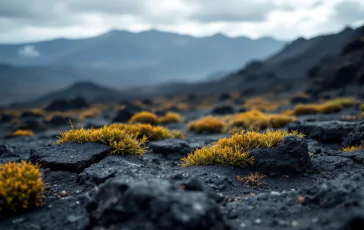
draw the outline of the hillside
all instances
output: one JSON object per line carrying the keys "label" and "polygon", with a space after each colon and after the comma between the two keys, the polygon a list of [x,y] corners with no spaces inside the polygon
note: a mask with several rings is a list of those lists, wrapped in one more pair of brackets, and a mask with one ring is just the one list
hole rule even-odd
{"label": "hillside", "polygon": [[[229,74],[222,78],[207,83],[205,82],[199,84],[189,85],[173,85],[173,92],[178,93],[198,93],[202,94],[219,93],[235,90],[241,91],[246,95],[257,95],[269,91],[275,93],[293,93],[305,90],[309,85],[308,73],[310,69],[325,57],[336,56],[340,55],[344,46],[353,39],[362,28],[355,29],[347,28],[336,34],[332,34],[320,36],[309,39],[300,38],[288,44],[278,52],[266,59],[262,59],[258,61],[251,61],[241,69]],[[159,94],[163,94],[162,89],[158,88],[153,92]]]}
{"label": "hillside", "polygon": [[364,81],[364,27],[360,27],[355,33],[352,39],[342,47],[340,54],[332,55],[322,59],[313,66],[311,68],[308,73],[308,86],[306,91],[314,97],[329,97],[346,96],[348,95],[362,97],[364,96],[364,89],[363,85]]}
{"label": "hillside", "polygon": [[241,69],[229,75],[221,80],[207,86],[205,91],[210,91],[215,88],[225,91],[236,89],[242,90],[247,94],[258,94],[268,90],[278,93],[298,90],[307,87],[307,73],[311,67],[324,57],[335,55],[339,55],[343,47],[355,36],[356,30],[347,28],[339,33],[315,37],[307,40],[302,38],[298,39],[287,45],[276,54],[265,60],[251,62]]}
{"label": "hillside", "polygon": [[43,94],[48,93],[71,84],[78,79],[84,79],[81,73],[71,66],[60,66],[56,67],[52,66],[24,67],[14,66],[0,63],[0,104],[5,104],[16,101],[31,100],[36,98]]}
{"label": "hillside", "polygon": [[103,86],[96,84],[92,82],[84,81],[86,82],[79,82],[75,83],[70,86],[65,88],[45,95],[35,100],[33,103],[38,104],[45,104],[58,99],[72,99],[78,97],[82,97],[89,101],[98,102],[102,101],[106,103],[113,101],[113,102],[120,99],[120,93],[113,89]]}

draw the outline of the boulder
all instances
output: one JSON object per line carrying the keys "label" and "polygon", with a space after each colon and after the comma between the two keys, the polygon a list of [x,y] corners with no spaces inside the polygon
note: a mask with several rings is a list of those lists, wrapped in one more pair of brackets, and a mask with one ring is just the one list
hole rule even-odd
{"label": "boulder", "polygon": [[39,163],[45,168],[49,168],[56,171],[67,171],[79,173],[85,168],[91,165],[91,164],[99,161],[107,155],[112,149],[110,146],[98,143],[84,143],[82,144],[71,142],[70,143],[54,145],[30,150],[30,155],[29,160],[34,163]]}
{"label": "boulder", "polygon": [[153,152],[167,155],[170,154],[184,154],[191,153],[194,149],[203,147],[202,146],[202,145],[198,143],[190,143],[185,140],[177,139],[164,139],[166,140],[157,141],[153,141],[149,142],[148,146]]}
{"label": "boulder", "polygon": [[230,229],[223,216],[216,202],[208,197],[204,192],[184,190],[177,186],[167,181],[156,179],[145,180],[118,177],[110,179],[99,187],[87,206],[92,222],[97,229],[151,229],[155,230],[159,229],[194,230],[204,230],[210,229],[214,230],[225,229]]}
{"label": "boulder", "polygon": [[38,114],[31,111],[25,111],[21,113],[20,117],[22,118],[37,117],[43,117],[43,116],[42,114]]}
{"label": "boulder", "polygon": [[343,152],[339,154],[338,155],[338,156],[348,158],[352,160],[357,163],[362,164],[364,164],[364,151],[362,150],[356,150],[358,151],[348,152]]}
{"label": "boulder", "polygon": [[118,110],[117,114],[115,116],[112,121],[115,122],[128,122],[131,117],[136,113],[127,107],[123,108],[125,109]]}
{"label": "boulder", "polygon": [[361,203],[362,205],[364,196],[363,189],[364,188],[362,183],[357,183],[357,181],[361,181],[363,177],[363,173],[355,173],[351,175],[343,174],[333,180],[322,182],[306,188],[301,189],[300,194],[305,198],[303,204],[318,208],[332,209],[337,207],[341,207],[356,206]]}
{"label": "boulder", "polygon": [[153,105],[154,103],[151,99],[145,98],[146,99],[142,99],[141,102],[143,104],[149,106]]}
{"label": "boulder", "polygon": [[13,149],[11,149],[6,146],[2,144],[0,144],[0,157],[19,157],[19,154],[15,153],[14,153]]}
{"label": "boulder", "polygon": [[296,121],[288,125],[288,130],[296,130],[304,133],[309,137],[316,139],[320,141],[331,143],[337,143],[346,146],[359,144],[364,137],[364,122],[350,121],[328,121],[316,122],[300,121]]}
{"label": "boulder", "polygon": [[26,118],[22,120],[18,128],[19,129],[27,129],[35,131],[45,130],[46,128],[42,122],[38,119],[34,118]]}
{"label": "boulder", "polygon": [[53,101],[46,107],[45,108],[46,111],[65,111],[73,109],[80,109],[89,107],[89,105],[87,101],[82,97],[77,97],[75,98],[70,100],[62,99],[58,99]]}
{"label": "boulder", "polygon": [[55,126],[59,126],[68,125],[70,122],[70,120],[74,120],[73,121],[75,120],[70,117],[66,117],[57,115],[55,116],[54,116],[47,122],[51,125]]}
{"label": "boulder", "polygon": [[125,100],[120,102],[119,101],[119,105],[122,105],[126,107],[124,108],[127,108],[132,111],[135,112],[140,112],[146,109],[141,106],[137,104],[131,102],[127,100]]}
{"label": "boulder", "polygon": [[233,106],[229,105],[220,105],[216,106],[214,109],[213,108],[211,112],[214,114],[221,114],[219,115],[227,114],[231,114],[235,113],[235,110]]}
{"label": "boulder", "polygon": [[275,147],[269,148],[264,148],[256,149],[251,151],[251,156],[255,157],[255,162],[254,166],[260,170],[268,173],[272,175],[282,175],[300,173],[304,172],[311,167],[311,162],[310,158],[308,154],[308,147],[307,143],[304,139],[294,136],[288,136],[279,144]]}
{"label": "boulder", "polygon": [[9,122],[13,120],[14,116],[6,114],[0,114],[0,123],[2,123]]}
{"label": "boulder", "polygon": [[144,169],[140,168],[143,166],[139,163],[130,161],[124,156],[108,156],[100,161],[100,162],[92,164],[92,165],[84,169],[82,173],[79,174],[77,179],[80,184],[85,184],[98,185],[104,182],[111,177],[112,177],[119,173],[125,176],[127,175],[131,177],[138,174],[142,174]]}
{"label": "boulder", "polygon": [[231,99],[231,95],[227,93],[223,93],[223,95],[222,93],[218,99],[220,101],[225,101]]}

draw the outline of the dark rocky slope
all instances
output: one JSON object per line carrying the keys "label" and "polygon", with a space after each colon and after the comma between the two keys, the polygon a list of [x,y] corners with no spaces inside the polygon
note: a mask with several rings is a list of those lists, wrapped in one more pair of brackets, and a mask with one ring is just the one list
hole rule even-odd
{"label": "dark rocky slope", "polygon": [[328,56],[322,59],[311,68],[308,73],[309,77],[309,83],[307,91],[310,94],[315,97],[334,97],[340,95],[355,95],[361,97],[363,96],[364,70],[364,26],[356,30],[351,40],[348,41],[345,45],[341,47],[341,52],[340,54]]}
{"label": "dark rocky slope", "polygon": [[[165,85],[162,87],[157,87],[146,93],[149,94],[157,93],[166,95],[176,93],[190,93],[205,94],[229,92],[235,90],[241,91],[246,95],[259,95],[266,92],[292,94],[309,89],[315,91],[320,91],[322,87],[339,88],[344,80],[347,83],[354,79],[360,78],[362,62],[360,61],[362,56],[361,52],[353,52],[353,50],[359,50],[362,46],[357,42],[349,47],[347,44],[358,38],[358,35],[362,34],[363,27],[355,29],[347,28],[336,34],[332,34],[320,36],[309,39],[300,38],[287,45],[278,52],[269,58],[250,62],[243,68],[226,76],[226,77],[208,83],[192,84],[177,84],[171,85],[171,90]],[[348,80],[346,81],[340,76],[347,76]],[[354,92],[347,90],[348,94],[352,94]],[[342,51],[347,49],[351,51]]]}

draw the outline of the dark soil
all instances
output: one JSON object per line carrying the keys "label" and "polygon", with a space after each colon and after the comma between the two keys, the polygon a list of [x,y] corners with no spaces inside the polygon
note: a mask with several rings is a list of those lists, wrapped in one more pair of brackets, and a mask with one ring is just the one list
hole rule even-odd
{"label": "dark soil", "polygon": [[[341,117],[353,111],[344,111],[339,114],[304,116],[297,122],[290,124],[287,128],[306,132],[307,136],[304,140],[285,139],[283,143],[275,148],[255,151],[254,155],[259,158],[259,167],[252,169],[217,165],[182,168],[180,159],[193,150],[212,143],[225,135],[221,134],[205,135],[187,134],[185,140],[173,139],[149,142],[149,151],[141,157],[129,156],[109,156],[109,146],[92,143],[82,144],[72,143],[61,145],[52,145],[57,139],[57,130],[68,128],[49,126],[52,130],[37,132],[35,137],[17,137],[7,138],[1,134],[0,149],[0,163],[11,161],[29,160],[43,164],[44,180],[47,184],[46,197],[42,206],[18,215],[0,219],[0,229],[9,230],[67,230],[106,229],[110,230],[157,229],[273,229],[331,230],[364,229],[364,150],[345,154],[341,150],[344,145],[360,143],[364,134],[364,123],[360,121],[343,121]],[[236,176],[243,177],[255,172],[263,173],[268,176],[260,186],[253,186],[237,181]],[[0,125],[2,134],[10,131],[10,124],[4,123]],[[201,115],[197,112],[190,112],[187,116],[187,121]],[[186,124],[170,126],[182,130],[186,130]],[[307,152],[312,153],[311,157],[307,158]]]}

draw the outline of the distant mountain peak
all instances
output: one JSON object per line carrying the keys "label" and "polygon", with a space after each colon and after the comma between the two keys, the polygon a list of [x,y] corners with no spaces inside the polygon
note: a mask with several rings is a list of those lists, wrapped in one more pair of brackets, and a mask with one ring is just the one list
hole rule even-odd
{"label": "distant mountain peak", "polygon": [[41,97],[34,101],[34,103],[42,103],[49,102],[56,99],[71,99],[79,96],[84,98],[89,101],[99,100],[103,100],[107,99],[114,100],[119,98],[120,94],[119,92],[111,88],[104,86],[98,84],[91,81],[78,81],[67,87],[47,94]]}
{"label": "distant mountain peak", "polygon": [[98,36],[109,36],[120,35],[128,33],[132,33],[131,32],[124,30],[114,29],[112,29]]}
{"label": "distant mountain peak", "polygon": [[342,31],[342,33],[347,32],[351,32],[355,30],[351,27],[349,26],[348,26],[346,26]]}
{"label": "distant mountain peak", "polygon": [[92,88],[96,89],[103,88],[103,87],[91,81],[79,81],[77,82],[76,82],[69,87],[70,88],[74,89],[77,88]]}
{"label": "distant mountain peak", "polygon": [[229,37],[222,33],[218,32],[219,33],[216,33],[210,37],[213,38],[221,38],[226,39],[224,38],[229,38]]}

